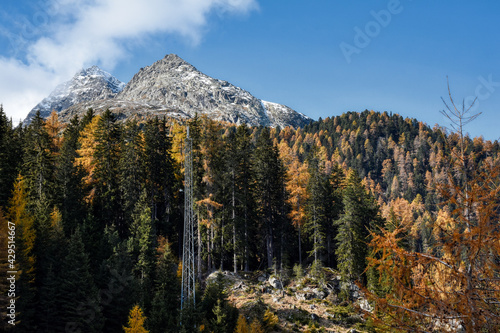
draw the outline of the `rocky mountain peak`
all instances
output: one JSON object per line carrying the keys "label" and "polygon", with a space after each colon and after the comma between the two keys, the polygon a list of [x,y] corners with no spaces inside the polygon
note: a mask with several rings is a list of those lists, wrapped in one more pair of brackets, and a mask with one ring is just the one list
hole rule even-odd
{"label": "rocky mountain peak", "polygon": [[75,114],[84,113],[90,106],[98,113],[104,107],[121,113],[124,118],[138,115],[142,117],[154,114],[163,114],[175,117],[192,117],[196,114],[203,114],[212,119],[240,124],[271,126],[289,126],[298,127],[309,123],[309,118],[283,105],[262,101],[243,89],[221,80],[213,78],[199,71],[192,65],[175,54],[169,54],[149,66],[140,69],[126,86],[111,75],[94,66],[79,72],[69,81],[56,88],[52,94],[33,109],[27,119],[34,116],[37,110],[41,111],[43,117],[48,116],[52,110],[61,111],[59,115],[65,119]]}
{"label": "rocky mountain peak", "polygon": [[44,99],[31,110],[23,123],[28,124],[38,111],[43,118],[48,117],[53,110],[59,112],[79,103],[113,98],[124,88],[125,84],[107,72],[103,71],[97,65],[81,70],[74,75],[72,79],[57,86],[48,97]]}
{"label": "rocky mountain peak", "polygon": [[[204,114],[213,119],[235,123],[245,123],[250,125],[279,126],[291,125],[295,127],[305,125],[310,119],[286,107],[266,107],[266,104],[247,91],[228,82],[213,78],[199,71],[193,66],[175,54],[170,54],[150,66],[141,69],[131,80],[117,98],[136,102],[142,102],[154,105],[162,105],[171,107],[191,116],[197,114]],[[284,114],[278,114],[280,110],[286,110]]]}
{"label": "rocky mountain peak", "polygon": [[187,62],[176,54],[167,54],[160,62],[160,64],[170,69],[175,69],[180,71],[187,70],[197,70],[194,66]]}
{"label": "rocky mountain peak", "polygon": [[74,77],[83,76],[93,76],[91,75],[98,76],[106,76],[107,73],[100,69],[98,66],[94,65],[93,66],[86,69],[83,69],[76,73]]}

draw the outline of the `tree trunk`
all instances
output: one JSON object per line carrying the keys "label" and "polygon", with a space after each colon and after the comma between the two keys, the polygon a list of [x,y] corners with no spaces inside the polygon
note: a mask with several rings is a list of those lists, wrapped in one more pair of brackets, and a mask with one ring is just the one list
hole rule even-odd
{"label": "tree trunk", "polygon": [[197,217],[198,222],[197,227],[197,245],[198,249],[197,254],[197,264],[198,278],[200,282],[202,277],[201,268],[201,262],[202,264],[201,255],[202,249],[201,234],[201,230],[199,220]]}
{"label": "tree trunk", "polygon": [[221,235],[221,240],[220,247],[221,245],[220,252],[220,270],[223,271],[224,269],[223,265],[224,261],[224,231],[223,219],[221,219],[221,225],[220,229]]}
{"label": "tree trunk", "polygon": [[247,213],[247,209],[245,205],[244,222],[244,226],[245,230],[244,231],[245,242],[244,247],[245,267],[245,271],[249,272],[249,259],[248,240],[248,225],[247,220],[248,218]]}
{"label": "tree trunk", "polygon": [[233,232],[233,272],[237,274],[237,256],[236,237],[236,214],[235,209],[236,211],[235,204],[235,188],[234,169],[233,172],[233,176],[232,197],[232,212]]}
{"label": "tree trunk", "polygon": [[302,258],[301,241],[301,226],[299,223],[298,228],[298,238],[299,244],[298,242],[299,246],[299,263],[301,267],[302,265]]}
{"label": "tree trunk", "polygon": [[266,244],[267,256],[268,268],[272,268],[273,262],[273,250],[272,231],[270,225],[270,223],[272,222],[268,221],[268,224],[266,236]]}

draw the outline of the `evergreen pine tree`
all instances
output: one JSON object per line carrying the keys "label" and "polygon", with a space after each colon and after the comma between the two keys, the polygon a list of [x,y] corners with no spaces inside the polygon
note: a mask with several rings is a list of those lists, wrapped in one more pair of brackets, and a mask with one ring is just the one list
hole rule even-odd
{"label": "evergreen pine tree", "polygon": [[56,201],[62,215],[64,230],[67,237],[74,232],[78,223],[81,222],[81,217],[86,214],[84,199],[84,170],[79,164],[75,163],[78,156],[77,150],[79,149],[80,123],[76,115],[70,122],[64,131],[62,144],[57,161],[55,174],[56,188]]}
{"label": "evergreen pine tree", "polygon": [[46,239],[38,242],[39,250],[40,254],[38,256],[37,280],[39,299],[37,313],[37,319],[40,331],[50,331],[58,327],[61,331],[63,326],[58,326],[61,312],[59,286],[61,282],[60,278],[61,266],[66,254],[60,250],[67,247],[68,244],[64,234],[61,214],[55,206],[50,216],[49,223],[43,233],[39,233],[39,238],[43,237]]}
{"label": "evergreen pine tree", "polygon": [[144,156],[143,152],[144,148],[143,135],[137,122],[133,121],[129,121],[124,125],[122,143],[119,167],[120,171],[120,188],[123,205],[125,224],[128,228],[131,222],[132,216],[137,199],[140,197],[144,182]]}
{"label": "evergreen pine tree", "polygon": [[156,269],[154,289],[154,295],[152,301],[152,305],[149,317],[149,321],[152,333],[164,333],[165,329],[169,332],[177,332],[178,328],[178,321],[180,298],[180,292],[181,288],[177,274],[177,264],[174,256],[171,250],[170,245],[164,238],[160,238],[158,249],[158,255],[156,263]]}
{"label": "evergreen pine tree", "polygon": [[170,221],[174,208],[174,185],[175,181],[174,170],[174,161],[171,155],[172,144],[171,139],[168,135],[168,130],[165,119],[160,120],[156,117],[145,124],[144,131],[144,149],[146,181],[146,186],[148,197],[151,207],[152,219],[159,221],[159,232],[165,234],[174,230]]}
{"label": "evergreen pine tree", "polygon": [[232,330],[228,330],[227,315],[224,310],[222,303],[220,299],[218,299],[216,304],[212,311],[214,315],[214,317],[212,320],[210,324],[211,332],[218,333],[232,332],[230,331]]}
{"label": "evergreen pine tree", "polygon": [[[93,274],[96,276],[96,283],[100,289],[102,312],[105,320],[102,332],[117,332],[122,331],[123,322],[125,323],[130,310],[134,304],[138,302],[144,293],[134,274],[134,267],[136,262],[129,252],[130,247],[127,240],[121,240],[117,231],[107,228],[104,233],[103,239],[99,241],[102,245],[97,248],[106,253],[102,257],[96,256],[95,262],[102,262],[98,271]],[[109,254],[105,248],[108,248],[112,249]],[[93,246],[91,244],[86,246]]]}
{"label": "evergreen pine tree", "polygon": [[277,256],[276,249],[276,240],[280,244],[281,238],[279,234],[287,218],[282,209],[285,205],[285,188],[284,181],[285,177],[284,170],[277,148],[273,145],[268,128],[263,128],[257,140],[256,146],[253,157],[254,162],[253,167],[253,171],[255,178],[255,200],[259,209],[258,213],[260,221],[262,221],[261,229],[263,232],[264,249],[265,249],[264,257],[267,264],[268,268],[272,268],[274,260]]}
{"label": "evergreen pine tree", "polygon": [[6,208],[13,189],[13,185],[19,171],[20,165],[22,161],[22,149],[20,133],[23,131],[20,125],[18,130],[14,130],[12,126],[12,122],[8,120],[1,104],[0,106],[0,184],[0,207]]}
{"label": "evergreen pine tree", "polygon": [[338,268],[344,281],[359,280],[366,283],[366,281],[362,274],[366,267],[366,258],[368,254],[369,230],[375,230],[381,223],[378,210],[378,205],[372,196],[365,188],[356,172],[351,170],[347,174],[345,187],[343,191],[343,204],[344,210],[339,219],[335,222],[338,227],[338,233],[336,237],[337,245],[336,251],[338,263]]}
{"label": "evergreen pine tree", "polygon": [[249,272],[250,259],[251,253],[256,251],[251,246],[251,239],[253,239],[256,232],[254,223],[252,223],[256,215],[256,206],[254,198],[255,187],[254,186],[253,163],[252,159],[253,149],[250,139],[250,132],[247,126],[242,124],[238,128],[236,134],[236,138],[239,161],[237,176],[236,178],[240,192],[237,198],[239,202],[239,212],[236,225],[242,234],[241,240],[242,242],[242,256],[244,263],[244,270]]}
{"label": "evergreen pine tree", "polygon": [[37,315],[40,332],[50,332],[56,330],[64,331],[63,323],[60,322],[61,309],[59,305],[59,296],[60,298],[59,289],[60,282],[59,276],[55,273],[52,265],[47,268],[47,272],[43,283],[39,289],[40,297],[39,309]]}
{"label": "evergreen pine tree", "polygon": [[210,331],[225,332],[223,331],[232,332],[235,328],[238,316],[238,311],[229,302],[227,292],[225,289],[224,278],[223,274],[219,272],[217,275],[215,280],[209,281],[202,298],[201,309],[203,316],[203,322]]}
{"label": "evergreen pine tree", "polygon": [[251,222],[255,214],[255,206],[253,198],[252,165],[252,152],[248,128],[244,125],[240,125],[235,131],[230,131],[226,136],[225,150],[224,185],[225,192],[224,205],[229,223],[228,227],[232,228],[233,271],[236,272],[238,268],[238,260],[243,269],[249,271],[250,252],[251,252],[249,239],[253,233]]}
{"label": "evergreen pine tree", "polygon": [[310,174],[307,188],[309,195],[306,208],[307,214],[307,221],[304,226],[305,230],[310,236],[312,242],[313,248],[310,252],[314,257],[314,261],[321,260],[320,255],[324,252],[325,248],[326,228],[330,221],[330,216],[329,211],[333,204],[332,194],[329,176],[325,173],[323,165],[317,156],[313,156],[309,161],[308,173]]}
{"label": "evergreen pine tree", "polygon": [[337,164],[334,164],[331,169],[329,178],[328,197],[332,205],[327,207],[328,221],[326,227],[326,240],[327,262],[330,267],[336,267],[337,259],[335,254],[336,244],[335,238],[338,233],[337,225],[335,224],[335,220],[337,220],[343,210],[343,200],[342,196],[344,177],[344,173],[341,167]]}
{"label": "evergreen pine tree", "polygon": [[68,245],[67,254],[62,263],[60,276],[61,282],[59,286],[60,295],[60,304],[61,310],[59,320],[63,329],[70,330],[75,330],[79,329],[88,332],[101,332],[103,325],[102,311],[98,292],[90,268],[89,259],[83,244],[81,231],[78,227],[71,237]]}
{"label": "evergreen pine tree", "polygon": [[86,126],[92,122],[95,117],[95,113],[93,109],[91,108],[90,107],[82,118],[82,120],[80,123],[80,130],[83,130]]}
{"label": "evergreen pine tree", "polygon": [[129,244],[135,265],[133,270],[136,277],[139,282],[140,290],[140,295],[139,299],[144,309],[149,310],[150,299],[148,290],[151,290],[152,280],[152,276],[154,264],[154,257],[155,239],[153,222],[151,218],[151,210],[148,204],[145,190],[136,204],[132,218],[132,224],[130,228],[130,237]]}
{"label": "evergreen pine tree", "polygon": [[53,143],[47,131],[43,120],[38,111],[26,131],[24,147],[24,156],[22,173],[25,177],[29,198],[29,205],[32,210],[35,204],[42,201],[50,203],[53,198],[54,184],[54,158],[53,154],[54,148]]}
{"label": "evergreen pine tree", "polygon": [[119,171],[118,166],[120,155],[121,129],[120,125],[116,122],[116,116],[108,110],[101,115],[98,121],[95,136],[96,145],[93,154],[93,162],[95,166],[94,173],[94,177],[96,182],[95,189],[95,209],[96,217],[101,220],[102,225],[114,225],[122,236],[127,231],[123,222],[123,215],[118,180]]}

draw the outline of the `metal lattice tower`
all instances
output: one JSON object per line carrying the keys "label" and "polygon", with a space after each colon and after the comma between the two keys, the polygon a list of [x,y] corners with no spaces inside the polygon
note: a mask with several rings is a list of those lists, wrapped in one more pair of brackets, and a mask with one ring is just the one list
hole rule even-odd
{"label": "metal lattice tower", "polygon": [[187,128],[187,136],[185,142],[185,175],[184,194],[185,198],[184,217],[184,233],[183,244],[182,267],[182,280],[181,303],[181,310],[188,305],[184,302],[192,302],[193,307],[195,303],[195,225],[193,207],[193,202],[192,149],[192,139],[189,135],[189,125]]}

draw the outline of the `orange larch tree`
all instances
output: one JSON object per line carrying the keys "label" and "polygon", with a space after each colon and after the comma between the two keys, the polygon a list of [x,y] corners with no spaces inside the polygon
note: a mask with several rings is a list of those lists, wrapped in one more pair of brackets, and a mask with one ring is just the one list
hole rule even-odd
{"label": "orange larch tree", "polygon": [[401,244],[401,240],[412,226],[403,219],[398,227],[393,230],[382,230],[381,234],[374,235],[371,245],[373,252],[370,265],[389,278],[385,279],[390,291],[383,297],[367,292],[375,307],[371,315],[380,330],[423,332],[440,331],[457,331],[464,328],[467,332],[498,332],[500,328],[500,228],[499,220],[500,208],[500,158],[489,157],[478,163],[469,147],[470,139],[463,134],[463,126],[476,117],[467,115],[470,109],[457,109],[450,93],[451,108],[445,103],[448,111],[442,111],[452,122],[455,133],[447,138],[455,142],[448,143],[450,154],[445,162],[447,176],[435,185],[443,198],[441,208],[434,218],[433,229],[434,244],[425,252],[408,251]]}

